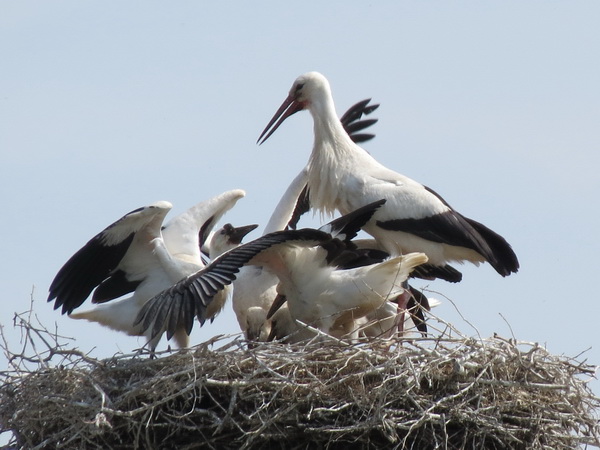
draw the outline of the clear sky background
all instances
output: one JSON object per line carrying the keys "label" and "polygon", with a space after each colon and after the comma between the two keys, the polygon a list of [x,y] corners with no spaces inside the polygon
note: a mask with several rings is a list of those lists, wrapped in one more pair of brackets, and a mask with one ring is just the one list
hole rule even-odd
{"label": "clear sky background", "polygon": [[[583,357],[600,364],[598,285],[600,165],[600,3],[590,1],[422,2],[309,1],[299,2],[161,2],[1,1],[0,6],[0,191],[2,195],[0,268],[2,305],[0,321],[15,344],[20,336],[12,328],[13,313],[27,310],[33,290],[34,310],[46,325],[76,339],[74,345],[99,358],[133,350],[144,341],[62,316],[46,303],[47,289],[57,271],[87,240],[130,210],[162,199],[174,203],[171,217],[194,204],[229,189],[244,188],[248,194],[221,222],[265,224],[282,193],[308,159],[312,144],[312,120],[307,112],[294,115],[261,147],[254,143],[298,75],[311,70],[321,71],[330,81],[339,114],[358,100],[370,97],[382,106],[373,115],[380,119],[373,130],[378,136],[364,147],[384,164],[433,188],[460,212],[489,226],[510,241],[522,264],[518,274],[503,279],[489,266],[462,266],[462,284],[415,282],[438,292],[443,304],[434,312],[469,336],[477,334],[460,313],[486,338],[496,333],[545,345],[553,353],[573,356],[591,348]],[[230,304],[212,325],[194,329],[193,344],[217,334],[239,332]],[[318,224],[319,216],[302,223]]]}

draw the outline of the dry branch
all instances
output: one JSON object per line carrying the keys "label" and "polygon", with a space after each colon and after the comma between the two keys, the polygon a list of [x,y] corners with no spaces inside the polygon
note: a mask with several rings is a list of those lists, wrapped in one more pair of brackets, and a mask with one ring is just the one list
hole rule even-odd
{"label": "dry branch", "polygon": [[14,446],[26,448],[263,448],[362,448],[541,449],[574,448],[584,445],[600,447],[600,431],[597,414],[600,400],[592,394],[583,378],[594,376],[594,367],[573,359],[555,356],[536,344],[495,337],[483,340],[463,337],[393,341],[364,343],[314,342],[300,347],[271,343],[248,349],[240,338],[219,337],[190,349],[151,360],[144,355],[122,355],[100,361],[67,346],[61,336],[31,323],[32,316],[16,315],[15,322],[23,331],[19,351],[11,352],[5,339],[3,347],[11,366],[0,374],[0,432],[12,432]]}

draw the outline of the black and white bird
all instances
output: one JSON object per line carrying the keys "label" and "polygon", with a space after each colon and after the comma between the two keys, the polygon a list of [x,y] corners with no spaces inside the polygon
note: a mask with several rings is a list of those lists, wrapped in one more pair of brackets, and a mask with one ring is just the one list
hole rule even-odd
{"label": "black and white bird", "polygon": [[[248,341],[266,341],[270,331],[270,321],[267,321],[267,314],[277,294],[276,287],[278,280],[277,276],[264,265],[256,264],[242,266],[238,275],[233,284],[232,305],[241,330]],[[293,213],[299,196],[306,184],[305,172],[303,171],[291,183],[281,198],[263,232],[263,236],[278,231],[286,230]]]}
{"label": "black and white bird", "polygon": [[308,174],[308,196],[311,208],[330,214],[337,210],[344,214],[378,199],[387,199],[386,204],[376,212],[363,229],[375,238],[383,249],[393,255],[422,252],[428,256],[430,265],[446,267],[449,262],[471,262],[477,265],[487,261],[502,277],[518,271],[519,265],[517,258],[511,247],[503,237],[477,221],[467,218],[455,210],[440,196],[431,189],[382,165],[368,153],[351,140],[337,116],[329,83],[324,76],[316,72],[309,72],[296,79],[286,99],[259,137],[261,145],[290,115],[307,108],[314,120],[314,144],[307,168]]}
{"label": "black and white bird", "polygon": [[[211,234],[206,243],[206,251],[211,261],[224,253],[239,246],[246,235],[258,227],[257,224],[248,225],[239,227],[234,227],[231,223],[227,223],[222,227]],[[205,316],[212,322],[218,313],[222,311],[226,302],[232,295],[234,291],[233,284],[225,287],[222,291],[217,294],[207,309]]]}
{"label": "black and white bird", "polygon": [[[343,337],[354,339],[360,336],[367,337],[391,337],[397,334],[404,338],[409,336],[413,328],[425,335],[427,331],[425,312],[438,305],[439,301],[427,297],[420,291],[404,281],[403,288],[398,296],[388,296],[388,300],[366,315],[354,318],[354,323],[347,322],[329,334],[342,338]],[[304,319],[297,313],[291,312],[287,304],[287,297],[279,292],[266,317],[270,323],[269,341],[276,339],[288,343],[297,343],[314,337],[314,332],[300,324]],[[348,251],[343,252],[331,261],[330,265],[335,267],[339,274],[343,274],[347,270],[346,274],[353,274],[352,270],[356,270],[362,267],[380,263],[390,258],[389,254],[377,248],[376,241],[372,239],[354,239],[351,243],[346,243]],[[412,268],[410,277],[427,278],[431,277],[432,268],[426,262]],[[406,300],[406,305],[399,308],[399,302]]]}
{"label": "black and white bird", "polygon": [[211,259],[213,259],[230,250],[239,246],[246,235],[258,227],[257,224],[248,225],[239,227],[235,227],[230,223],[226,223],[224,226],[211,233],[208,239],[207,246],[207,250]]}
{"label": "black and white bird", "polygon": [[[279,279],[270,271],[261,265],[246,265],[240,269],[239,274],[233,284],[232,304],[240,327],[247,339],[251,341],[266,341],[270,333],[270,321],[266,317],[277,295],[276,286]],[[292,181],[280,199],[263,231],[263,235],[291,228],[295,229],[301,215],[309,210],[305,197],[306,187],[308,179],[308,172],[305,167]],[[364,142],[374,138],[373,134],[365,133],[364,130],[376,123],[377,119],[363,117],[369,115],[377,109],[380,105],[370,103],[370,98],[353,104],[340,119],[344,128],[355,142]]]}
{"label": "black and white bird", "polygon": [[353,324],[355,319],[367,314],[387,300],[403,291],[402,284],[413,267],[427,262],[427,257],[419,252],[391,258],[381,263],[350,270],[337,270],[336,260],[343,260],[345,252],[353,250],[349,244],[363,225],[386,200],[381,200],[365,206],[335,220],[317,230],[310,229],[275,231],[227,252],[195,274],[188,277],[150,300],[143,308],[136,322],[145,330],[151,330],[151,337],[157,336],[166,331],[169,338],[177,329],[184,329],[190,334],[196,316],[202,324],[206,320],[205,313],[215,294],[233,281],[242,266],[248,264],[268,267],[279,279],[278,289],[286,298],[293,318],[327,333],[343,330],[345,335],[353,331],[344,328]]}
{"label": "black and white bird", "polygon": [[[211,230],[224,214],[234,206],[238,200],[245,196],[245,191],[237,189],[226,192],[194,206],[163,225],[164,218],[173,206],[168,202],[162,201],[130,212],[95,236],[66,262],[50,285],[48,301],[54,300],[54,309],[62,308],[62,313],[76,319],[85,319],[134,336],[145,335],[140,326],[134,326],[134,321],[145,303],[151,298],[180,280],[204,267],[201,250]],[[207,316],[212,317],[219,312],[227,293],[223,292],[215,301]],[[189,341],[188,334],[179,329],[173,333],[179,347],[186,347]],[[73,312],[84,303],[93,291],[91,303],[102,304],[89,311]],[[160,337],[147,335],[151,350],[155,349]],[[122,299],[118,298],[130,293],[134,294]]]}

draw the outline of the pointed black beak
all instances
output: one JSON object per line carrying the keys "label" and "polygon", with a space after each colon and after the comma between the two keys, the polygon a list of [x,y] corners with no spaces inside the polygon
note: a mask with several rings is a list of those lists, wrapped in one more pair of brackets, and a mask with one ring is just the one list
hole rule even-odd
{"label": "pointed black beak", "polygon": [[303,103],[299,102],[291,95],[289,95],[277,111],[263,131],[257,141],[259,145],[266,141],[285,120],[292,115],[305,108],[304,107]]}
{"label": "pointed black beak", "polygon": [[276,338],[276,333],[277,333],[274,327],[272,327],[269,334],[267,338],[267,342],[271,342],[275,340]]}
{"label": "pointed black beak", "polygon": [[243,238],[249,233],[253,230],[259,226],[256,224],[249,225],[240,227],[232,227],[228,232],[229,239],[232,243],[236,244],[240,244]]}
{"label": "pointed black beak", "polygon": [[284,305],[287,300],[287,299],[286,295],[278,294],[274,300],[272,305],[267,314],[267,319],[269,319]]}

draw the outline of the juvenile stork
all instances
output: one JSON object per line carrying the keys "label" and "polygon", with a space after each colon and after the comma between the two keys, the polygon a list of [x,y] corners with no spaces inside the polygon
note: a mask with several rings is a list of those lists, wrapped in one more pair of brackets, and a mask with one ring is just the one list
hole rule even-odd
{"label": "juvenile stork", "polygon": [[348,328],[354,326],[355,320],[378,308],[389,298],[399,295],[403,291],[402,284],[414,266],[427,262],[427,257],[421,253],[414,253],[388,259],[383,262],[349,270],[337,270],[336,261],[345,259],[345,253],[353,250],[350,241],[364,224],[386,200],[381,200],[367,205],[335,220],[317,230],[309,229],[275,231],[227,252],[212,262],[205,268],[181,281],[150,300],[139,314],[136,324],[142,324],[142,330],[151,330],[150,337],[155,337],[166,331],[169,339],[177,329],[183,329],[190,333],[196,316],[202,324],[215,294],[233,281],[241,267],[248,264],[265,266],[279,278],[278,291],[286,296],[292,317],[327,333],[343,330],[344,335],[356,331]]}
{"label": "juvenile stork", "polygon": [[[173,206],[168,202],[162,201],[130,212],[95,236],[68,260],[59,271],[50,286],[48,301],[54,300],[54,309],[62,307],[62,314],[68,313],[71,318],[97,322],[112,329],[136,336],[145,335],[140,326],[135,326],[134,321],[145,303],[154,296],[175,283],[205,266],[202,260],[201,248],[210,232],[219,219],[245,195],[244,190],[231,190],[196,205],[171,220],[163,227],[163,220]],[[211,318],[219,312],[226,298],[226,291],[216,298],[206,317]],[[177,328],[173,334],[179,347],[186,347],[189,341],[188,334]],[[100,305],[89,311],[74,312],[93,292],[91,303]],[[154,350],[161,336],[157,335],[152,338],[147,334],[151,350]],[[115,299],[133,292],[131,296],[119,300]]]}

